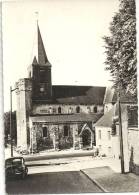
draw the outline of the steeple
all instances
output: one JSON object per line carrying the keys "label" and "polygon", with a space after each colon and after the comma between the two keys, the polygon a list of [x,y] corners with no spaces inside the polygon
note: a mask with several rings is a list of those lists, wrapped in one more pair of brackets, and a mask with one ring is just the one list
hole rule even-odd
{"label": "steeple", "polygon": [[32,78],[32,100],[35,101],[39,101],[41,100],[46,101],[50,101],[52,97],[52,91],[51,72],[51,65],[48,60],[45,50],[42,38],[39,27],[38,22],[37,20],[37,26],[36,30],[37,30],[35,41],[34,48],[32,49],[35,49],[33,53],[34,54],[34,58],[29,70],[29,78]]}
{"label": "steeple", "polygon": [[37,23],[37,39],[38,53],[38,57],[37,55],[38,59],[38,64],[43,65],[47,65],[49,63],[45,50],[42,38],[39,27],[38,22]]}
{"label": "steeple", "polygon": [[40,30],[38,23],[38,19],[37,21],[37,29],[36,27],[37,31],[35,36],[35,38],[33,46],[33,54],[34,58],[32,64],[36,64],[37,66],[37,64],[42,66],[43,65],[47,66],[51,66],[51,65],[48,60],[45,49],[42,38]]}
{"label": "steeple", "polygon": [[32,63],[33,64],[35,65],[38,64],[36,57],[35,55]]}

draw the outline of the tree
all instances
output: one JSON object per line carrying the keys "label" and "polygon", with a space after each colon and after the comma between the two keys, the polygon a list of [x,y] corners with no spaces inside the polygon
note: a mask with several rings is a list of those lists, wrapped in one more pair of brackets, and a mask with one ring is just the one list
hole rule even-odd
{"label": "tree", "polygon": [[109,70],[114,82],[114,87],[119,87],[123,89],[127,92],[129,92],[133,95],[137,95],[137,61],[136,40],[136,13],[135,0],[118,0],[120,1],[118,13],[115,13],[113,20],[110,24],[110,31],[111,35],[109,36],[104,36],[103,38],[105,42],[106,55],[106,59],[105,63],[106,67],[106,70]]}
{"label": "tree", "polygon": [[[4,115],[4,132],[5,136],[4,134],[5,138],[5,142],[7,143],[8,139],[8,135],[10,135],[10,112],[5,112]],[[12,137],[15,141],[16,144],[17,133],[16,128],[16,111],[15,111],[13,112],[12,113]]]}

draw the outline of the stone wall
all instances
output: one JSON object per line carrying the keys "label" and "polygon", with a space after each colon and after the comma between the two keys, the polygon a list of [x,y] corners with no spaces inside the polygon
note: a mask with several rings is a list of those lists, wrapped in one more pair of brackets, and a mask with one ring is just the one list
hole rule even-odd
{"label": "stone wall", "polygon": [[130,168],[129,166],[130,171],[135,173],[138,174],[139,174],[139,129],[134,127],[135,128],[129,128],[128,131],[128,141],[129,157],[130,157],[129,164]]}
{"label": "stone wall", "polygon": [[27,149],[28,145],[27,140],[28,140],[26,136],[30,134],[29,129],[29,115],[31,107],[31,98],[32,84],[30,79],[20,79],[18,83],[16,83],[16,88],[17,88],[16,92],[17,98],[17,132],[17,146],[22,148]]}
{"label": "stone wall", "polygon": [[[40,150],[51,149],[56,149],[54,150],[61,149],[59,150],[72,148],[77,149],[82,148],[82,139],[80,134],[81,130],[80,128],[82,128],[85,124],[89,129],[89,125],[88,127],[87,124],[72,123],[58,124],[51,124],[39,122],[33,122],[33,124],[31,126],[31,136],[30,134],[31,140],[30,142],[31,146],[31,151],[32,149],[34,150],[38,149],[40,152]],[[47,130],[47,136],[44,137],[43,132],[43,130],[44,126]],[[64,135],[64,131],[65,125],[68,129],[68,135]],[[94,134],[91,128],[92,134],[92,140],[91,138],[92,143],[90,145],[94,144]],[[36,146],[35,144],[36,142]]]}

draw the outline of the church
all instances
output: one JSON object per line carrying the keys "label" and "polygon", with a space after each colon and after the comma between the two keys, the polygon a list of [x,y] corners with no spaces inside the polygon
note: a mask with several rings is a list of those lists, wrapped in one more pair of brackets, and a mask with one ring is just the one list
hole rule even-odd
{"label": "church", "polygon": [[39,27],[37,24],[37,54],[34,58],[32,64],[28,68],[28,78],[19,79],[16,83],[17,109],[17,146],[33,152],[42,150],[51,149],[59,150],[73,148],[73,149],[92,148],[95,143],[95,133],[94,124],[101,118],[104,113],[104,109],[103,102],[105,94],[106,89],[105,87],[91,86],[60,85],[52,85],[52,81],[51,70],[52,66],[48,59],[43,42]]}

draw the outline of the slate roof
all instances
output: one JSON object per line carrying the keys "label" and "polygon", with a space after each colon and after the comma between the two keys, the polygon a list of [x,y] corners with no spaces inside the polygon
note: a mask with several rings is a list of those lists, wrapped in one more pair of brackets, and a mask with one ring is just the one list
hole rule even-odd
{"label": "slate roof", "polygon": [[96,114],[92,113],[88,114],[83,113],[80,113],[76,114],[65,114],[61,115],[57,114],[58,115],[52,115],[32,116],[30,118],[32,122],[40,122],[55,123],[73,122],[91,122],[95,123],[102,115],[103,114]]}
{"label": "slate roof", "polygon": [[[106,89],[106,93],[104,98],[104,102],[103,102],[104,104],[111,103],[116,103],[117,99],[117,95],[118,95],[116,90],[115,90],[111,87],[107,87]],[[121,90],[120,93],[120,99],[121,103],[137,103],[137,97],[130,96],[132,95],[128,93],[127,93],[123,90]]]}
{"label": "slate roof", "polygon": [[[103,127],[111,127],[112,125],[112,121],[113,117],[118,116],[119,112],[118,113],[119,107],[118,109],[118,104],[115,104],[110,111],[105,113],[96,123],[94,126]],[[124,113],[127,108],[127,105],[123,104],[121,104],[121,114]]]}
{"label": "slate roof", "polygon": [[96,122],[95,127],[99,126],[100,128],[100,126],[103,127],[111,127],[112,125],[112,118],[114,114],[114,106],[110,111],[106,113]]}
{"label": "slate roof", "polygon": [[54,103],[67,104],[87,104],[85,105],[89,104],[92,105],[90,104],[102,105],[103,103],[103,101],[106,87],[102,87],[84,86],[79,86],[61,85],[53,85],[52,87],[53,101]]}

